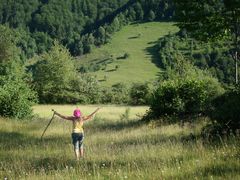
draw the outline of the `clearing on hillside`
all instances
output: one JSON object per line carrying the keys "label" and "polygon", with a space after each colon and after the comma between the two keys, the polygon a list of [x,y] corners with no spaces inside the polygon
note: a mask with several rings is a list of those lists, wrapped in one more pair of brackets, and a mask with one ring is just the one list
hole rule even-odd
{"label": "clearing on hillside", "polygon": [[82,56],[78,62],[77,61],[79,67],[84,67],[90,74],[95,75],[100,82],[105,86],[110,86],[117,83],[122,82],[129,84],[133,82],[141,82],[150,81],[156,79],[159,74],[161,70],[158,65],[158,53],[156,49],[156,41],[160,38],[170,33],[174,33],[178,31],[178,29],[173,23],[159,22],[151,22],[149,23],[142,23],[140,24],[136,23],[123,27],[119,32],[115,33],[109,43],[99,48],[95,48],[92,53]]}

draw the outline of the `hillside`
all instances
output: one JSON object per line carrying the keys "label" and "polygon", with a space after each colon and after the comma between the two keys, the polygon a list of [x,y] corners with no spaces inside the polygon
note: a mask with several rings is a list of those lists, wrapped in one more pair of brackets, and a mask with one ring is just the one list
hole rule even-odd
{"label": "hillside", "polygon": [[[28,58],[32,57],[36,54],[40,54],[50,49],[54,40],[56,39],[69,49],[72,55],[76,56],[88,53],[89,51],[89,46],[92,46],[104,44],[113,33],[118,30],[119,26],[124,26],[129,23],[136,21],[173,20],[174,8],[172,0],[168,1],[162,0],[145,1],[139,0],[73,0],[66,1],[62,0],[10,0],[8,1],[0,1],[0,24],[9,26],[11,28],[19,32],[21,41],[18,44]],[[108,38],[102,37],[101,30],[102,30],[108,34]]]}
{"label": "hillside", "polygon": [[[91,53],[80,57],[77,63],[80,69],[84,67],[91,75],[96,75],[98,80],[104,85],[109,86],[119,82],[123,82],[127,84],[134,82],[143,82],[153,80],[156,78],[161,71],[158,66],[158,62],[156,58],[157,54],[156,43],[159,38],[171,33],[177,32],[178,28],[172,23],[150,22],[149,23],[133,24],[126,26],[120,31],[114,34],[110,42],[107,44],[99,48],[95,48]],[[128,57],[124,58],[124,54],[127,54]]]}

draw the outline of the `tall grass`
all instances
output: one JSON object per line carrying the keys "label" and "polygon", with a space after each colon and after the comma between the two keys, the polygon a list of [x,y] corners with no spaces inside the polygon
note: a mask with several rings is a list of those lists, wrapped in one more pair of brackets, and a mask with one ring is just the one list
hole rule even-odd
{"label": "tall grass", "polygon": [[[39,113],[39,117],[30,122],[23,122],[7,119],[0,119],[0,179],[6,177],[9,179],[240,179],[240,160],[239,137],[233,137],[224,138],[216,142],[208,142],[202,139],[198,136],[203,125],[201,121],[193,126],[187,125],[181,127],[177,125],[154,126],[140,123],[136,115],[138,113],[143,113],[148,107],[129,107],[129,118],[122,121],[120,116],[126,112],[127,107],[119,106],[105,106],[92,121],[85,124],[85,139],[84,144],[85,152],[85,157],[78,162],[74,160],[74,156],[70,136],[72,123],[55,118],[46,133],[46,135],[41,142],[40,137],[51,115],[50,109],[53,108],[64,114],[71,113],[73,106],[47,106],[38,106],[34,108],[35,112]],[[81,106],[82,111],[87,114],[94,110],[96,106]]]}

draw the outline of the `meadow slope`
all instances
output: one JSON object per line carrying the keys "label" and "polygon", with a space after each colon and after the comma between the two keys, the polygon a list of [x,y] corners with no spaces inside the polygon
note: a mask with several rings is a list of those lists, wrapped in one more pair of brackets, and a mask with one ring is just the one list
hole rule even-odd
{"label": "meadow slope", "polygon": [[[11,179],[101,179],[190,179],[240,179],[240,160],[239,137],[232,137],[213,143],[207,142],[198,137],[200,131],[203,123],[199,123],[195,125],[186,125],[183,127],[176,125],[155,126],[153,123],[148,125],[140,123],[136,114],[140,115],[146,111],[148,107],[128,107],[130,110],[129,118],[125,119],[121,119],[121,115],[124,114],[127,107],[121,106],[104,106],[94,119],[85,125],[85,140],[84,145],[86,152],[85,158],[78,162],[74,160],[70,136],[72,123],[58,119],[54,119],[45,136],[41,142],[40,137],[43,130],[47,124],[51,115],[51,108],[54,108],[60,112],[66,114],[70,114],[73,106],[37,106],[33,109],[40,115],[31,122],[26,121],[22,122],[8,119],[0,119],[0,179],[6,178]],[[83,112],[87,114],[96,108],[96,106],[81,106]],[[197,138],[192,138],[191,132]]]}
{"label": "meadow slope", "polygon": [[[77,60],[77,66],[81,66],[92,67],[97,65],[101,67],[98,71],[89,73],[93,75],[96,75],[98,80],[105,86],[110,86],[116,83],[123,82],[127,84],[130,84],[134,82],[142,82],[154,80],[156,79],[161,71],[158,60],[159,56],[155,46],[158,39],[170,33],[174,33],[178,31],[178,29],[173,23],[163,22],[150,22],[146,23],[136,23],[123,27],[120,31],[115,33],[109,43],[93,50],[92,53],[85,55],[81,57]],[[125,53],[129,53],[129,57],[125,59],[123,57]],[[116,65],[118,67],[116,70]]]}

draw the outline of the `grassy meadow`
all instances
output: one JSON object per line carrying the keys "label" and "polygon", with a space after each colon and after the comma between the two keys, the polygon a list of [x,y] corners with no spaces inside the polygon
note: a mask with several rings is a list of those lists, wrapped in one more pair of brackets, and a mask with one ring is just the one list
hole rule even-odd
{"label": "grassy meadow", "polygon": [[[216,142],[208,142],[198,137],[200,131],[206,120],[200,122],[193,125],[186,124],[181,128],[178,124],[158,126],[154,123],[146,124],[139,122],[139,117],[149,108],[142,106],[140,107],[110,106],[102,106],[102,108],[92,121],[85,123],[85,138],[84,143],[85,153],[85,157],[78,162],[75,161],[70,137],[71,131],[71,124],[70,122],[55,118],[46,133],[42,141],[40,139],[41,134],[46,126],[51,116],[51,109],[53,108],[62,114],[71,115],[72,109],[76,106],[40,105],[34,107],[34,112],[38,115],[31,121],[20,121],[0,118],[0,180],[5,178],[12,179],[100,179],[167,179],[240,179],[240,144],[239,137],[234,137],[224,138]],[[85,115],[94,110],[97,106],[93,105],[89,106],[85,105],[80,107]],[[191,139],[193,133],[197,137]],[[124,114],[126,118],[122,118]]]}
{"label": "grassy meadow", "polygon": [[[150,22],[148,23],[136,23],[123,27],[120,31],[115,33],[109,43],[100,47],[101,48],[96,48],[89,54],[80,57],[78,64],[88,66],[95,65],[97,64],[101,66],[106,65],[106,69],[101,69],[95,72],[89,72],[93,75],[96,75],[101,84],[106,86],[110,86],[116,83],[123,82],[127,84],[131,84],[133,82],[144,82],[152,80],[155,80],[161,71],[158,60],[159,56],[155,46],[158,39],[170,33],[174,33],[178,31],[178,29],[173,23],[165,22]],[[123,57],[125,53],[129,53],[129,57],[125,59],[121,57]],[[115,66],[119,66],[117,70],[115,70]]]}

